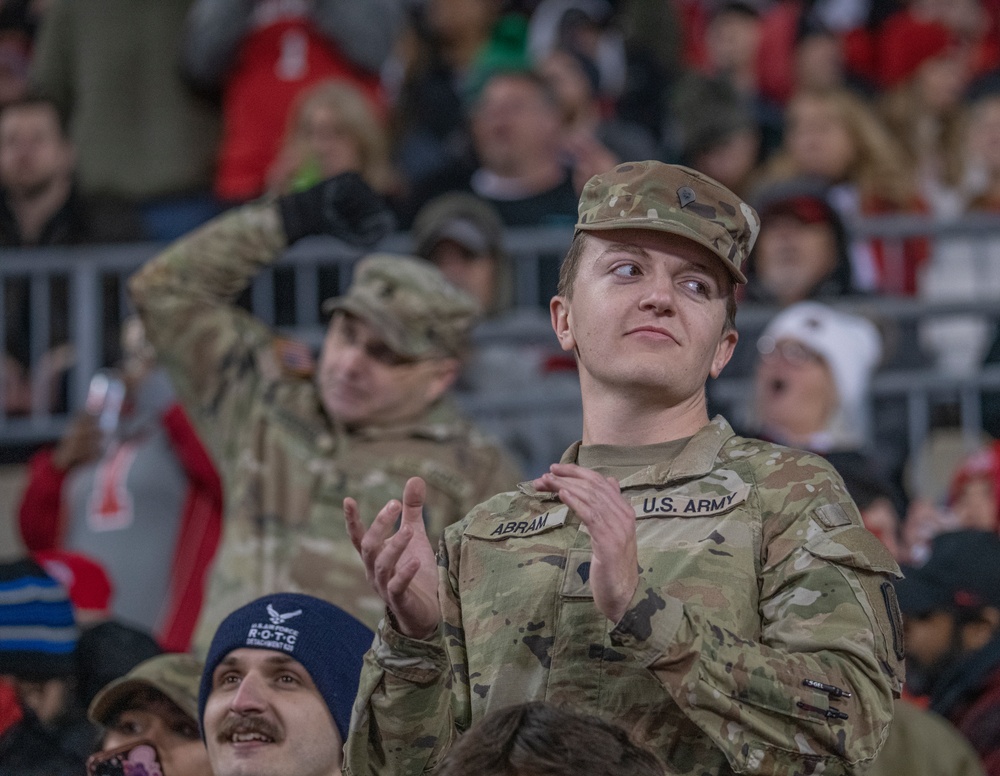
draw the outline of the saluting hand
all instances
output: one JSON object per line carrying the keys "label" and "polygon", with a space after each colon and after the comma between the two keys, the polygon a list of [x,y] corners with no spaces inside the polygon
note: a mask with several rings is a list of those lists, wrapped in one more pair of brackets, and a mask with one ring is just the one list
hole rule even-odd
{"label": "saluting hand", "polygon": [[[367,531],[360,518],[357,502],[351,498],[345,498],[343,505],[347,527],[352,543],[359,553],[365,566],[367,578],[394,616],[401,633],[412,638],[425,639],[433,635],[442,619],[438,597],[438,579],[436,558],[426,533],[423,518],[423,507],[426,495],[426,485],[420,477],[412,477],[404,485],[403,501],[391,500],[380,511]],[[400,529],[393,534],[392,529],[401,511],[402,515]]]}
{"label": "saluting hand", "polygon": [[616,480],[575,464],[553,464],[548,472],[532,482],[536,490],[557,493],[561,500],[577,514],[590,533],[592,542],[592,555],[589,580],[597,609],[614,623],[620,622],[638,585],[638,570],[635,516],[634,510],[621,494],[619,484]]}

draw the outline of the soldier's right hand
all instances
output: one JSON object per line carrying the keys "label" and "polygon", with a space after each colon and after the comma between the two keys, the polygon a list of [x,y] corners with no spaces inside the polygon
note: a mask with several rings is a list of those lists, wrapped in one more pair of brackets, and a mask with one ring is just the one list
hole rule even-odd
{"label": "soldier's right hand", "polygon": [[[425,530],[423,519],[423,507],[427,487],[420,477],[412,477],[404,487],[402,503],[394,499],[385,505],[367,530],[360,518],[357,502],[351,498],[345,499],[343,505],[349,535],[365,566],[367,578],[394,616],[399,631],[406,636],[417,639],[428,639],[435,633],[442,619],[438,596],[438,578],[436,558]],[[394,533],[392,528],[402,512],[399,530]]]}

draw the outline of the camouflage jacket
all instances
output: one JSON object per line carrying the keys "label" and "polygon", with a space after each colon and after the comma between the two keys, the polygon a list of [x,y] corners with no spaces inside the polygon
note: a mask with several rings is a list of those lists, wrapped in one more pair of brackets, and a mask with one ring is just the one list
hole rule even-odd
{"label": "camouflage jacket", "polygon": [[414,424],[348,432],[324,413],[314,381],[285,369],[276,351],[275,333],[232,302],[261,268],[279,258],[287,245],[275,205],[252,204],[225,215],[170,246],[130,281],[130,292],[158,354],[223,477],[225,501],[224,535],[212,572],[195,643],[199,652],[205,650],[218,623],[232,610],[269,591],[298,591],[329,599],[374,628],[385,608],[367,583],[362,564],[348,538],[342,512],[343,497],[357,498],[363,518],[370,521],[389,499],[400,497],[405,479],[418,474],[428,482],[427,523],[434,538],[482,500],[517,483],[518,470],[500,447],[479,433],[448,401],[439,402]]}
{"label": "camouflage jacket", "polygon": [[[902,636],[892,581],[899,567],[865,528],[837,473],[818,456],[735,435],[726,421],[717,417],[689,440],[672,463],[630,468],[620,479],[623,495],[635,506],[640,580],[630,608],[617,625],[596,610],[588,583],[591,540],[578,519],[556,496],[526,487],[491,499],[446,532],[439,553],[444,624],[436,641],[408,640],[383,621],[366,660],[347,745],[346,775],[429,773],[458,734],[492,710],[526,700],[545,700],[604,717],[626,727],[637,742],[656,751],[672,774],[837,774],[862,772],[884,739],[902,676]],[[563,457],[564,463],[578,460],[575,445]]]}

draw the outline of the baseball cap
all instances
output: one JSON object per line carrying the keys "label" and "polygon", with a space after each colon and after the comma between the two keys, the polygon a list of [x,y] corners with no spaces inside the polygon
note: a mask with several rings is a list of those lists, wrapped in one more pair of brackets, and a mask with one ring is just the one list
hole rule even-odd
{"label": "baseball cap", "polygon": [[576,231],[596,231],[614,229],[645,229],[675,234],[704,246],[720,258],[736,282],[745,284],[746,278],[741,269],[751,250],[759,232],[760,220],[755,210],[724,186],[708,176],[687,167],[654,161],[625,162],[607,172],[596,175],[589,180],[581,193]]}
{"label": "baseball cap", "polygon": [[764,187],[751,198],[762,221],[765,225],[770,218],[780,215],[788,215],[805,224],[827,223],[837,228],[842,228],[841,219],[828,200],[826,195],[828,187],[822,180],[809,176],[801,176],[775,182]]}
{"label": "baseball cap", "polygon": [[929,558],[922,567],[903,567],[904,578],[896,582],[896,590],[901,611],[905,614],[918,616],[930,612],[985,605],[1000,607],[1000,536],[990,531],[960,530],[940,534],[932,540]]}
{"label": "baseball cap", "polygon": [[328,314],[338,310],[353,314],[373,327],[392,350],[401,355],[419,359],[460,355],[467,345],[470,332],[480,313],[477,301],[450,283],[432,263],[418,257],[388,254],[370,254],[357,264],[351,286],[345,295],[328,299],[323,304],[323,311]]}
{"label": "baseball cap", "polygon": [[199,660],[189,654],[162,654],[149,659],[139,664],[124,676],[109,683],[95,696],[88,709],[88,716],[93,722],[103,725],[109,724],[114,714],[124,706],[132,695],[141,690],[151,688],[160,692],[169,699],[194,721],[198,721],[198,693],[203,667]]}
{"label": "baseball cap", "polygon": [[435,198],[426,204],[416,215],[411,233],[416,253],[427,260],[435,246],[443,240],[452,240],[476,255],[486,255],[498,260],[502,255],[502,222],[495,209],[488,203],[473,194],[462,192],[451,192]]}

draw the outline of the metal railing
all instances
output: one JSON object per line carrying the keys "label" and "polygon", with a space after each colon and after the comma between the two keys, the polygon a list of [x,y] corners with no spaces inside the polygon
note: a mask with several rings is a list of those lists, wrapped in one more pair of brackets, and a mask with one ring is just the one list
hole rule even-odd
{"label": "metal railing", "polygon": [[[17,417],[0,412],[0,445],[35,444],[59,437],[70,415],[81,406],[90,376],[108,361],[115,327],[130,309],[125,290],[125,279],[163,247],[155,244],[4,250],[0,263],[0,286],[6,290],[11,283],[27,283],[30,320],[27,350],[31,366],[40,364],[49,348],[54,322],[62,315],[73,357],[60,389],[66,400],[53,411],[49,393],[41,384],[33,391],[30,411]],[[322,335],[321,296],[343,290],[350,281],[350,269],[361,253],[332,239],[312,238],[295,245],[281,264],[257,277],[244,303],[262,320],[315,344]],[[909,369],[891,366],[878,373],[872,390],[876,402],[890,400],[906,405],[906,448],[920,451],[933,425],[935,409],[943,404],[956,408],[960,426],[970,448],[978,440],[982,424],[982,392],[1000,390],[1000,365],[960,376],[941,374],[929,368]],[[544,307],[555,288],[559,262],[570,242],[572,231],[564,228],[509,229],[504,238],[513,261],[516,304]],[[986,246],[1000,243],[1000,217],[972,217],[946,224],[915,216],[890,216],[850,224],[853,237],[877,237],[887,243],[917,236],[982,243],[984,260],[1000,261],[1000,247],[991,258]],[[905,333],[898,346],[918,348],[918,342],[906,340],[920,323],[946,316],[973,313],[994,322],[1000,320],[1000,298],[975,302],[923,302],[913,298],[871,297],[834,300],[836,306],[868,314],[892,323]],[[571,390],[543,399],[529,394],[491,399],[465,397],[467,411],[489,423],[502,423],[504,417],[525,417],[561,409],[572,412],[579,393]],[[749,387],[746,375],[724,376],[713,387],[713,396],[724,411],[735,411]],[[775,310],[743,304],[737,318],[743,341],[752,342]],[[407,252],[410,248],[409,234],[390,235],[377,250]],[[518,336],[537,342],[552,342],[552,334],[544,325],[521,331]],[[52,289],[58,283],[66,284],[66,309],[56,310],[52,303]],[[0,342],[7,342],[5,293],[0,293]],[[487,323],[475,335],[484,342],[493,335]],[[3,403],[4,381],[0,379],[0,407]],[[277,300],[291,298],[290,306]]]}

